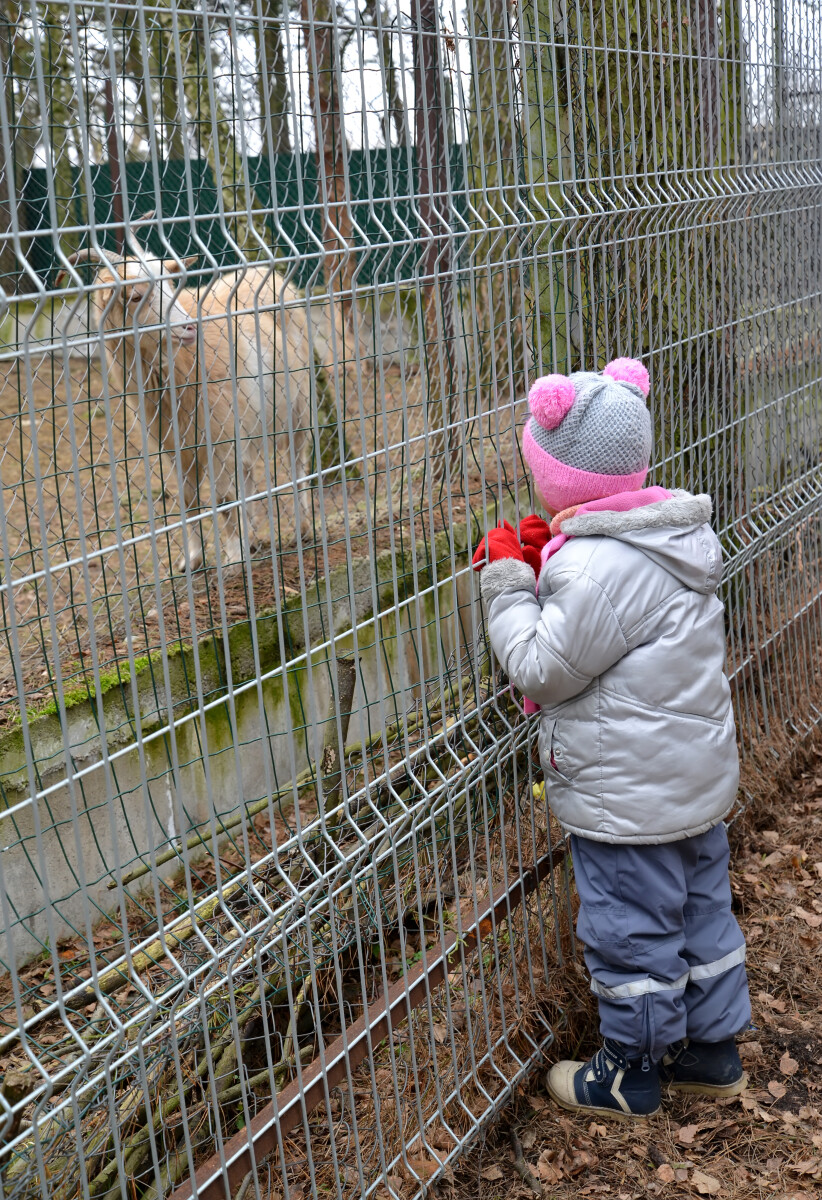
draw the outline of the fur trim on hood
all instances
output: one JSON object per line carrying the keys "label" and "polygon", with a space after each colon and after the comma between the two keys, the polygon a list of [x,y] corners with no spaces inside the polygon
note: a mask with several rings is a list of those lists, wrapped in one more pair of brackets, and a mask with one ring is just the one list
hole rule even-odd
{"label": "fur trim on hood", "polygon": [[606,536],[617,537],[621,534],[643,529],[660,528],[689,528],[710,522],[712,514],[712,500],[708,494],[692,495],[684,490],[673,490],[670,499],[621,512],[603,511],[576,514],[562,522],[561,532],[568,536]]}

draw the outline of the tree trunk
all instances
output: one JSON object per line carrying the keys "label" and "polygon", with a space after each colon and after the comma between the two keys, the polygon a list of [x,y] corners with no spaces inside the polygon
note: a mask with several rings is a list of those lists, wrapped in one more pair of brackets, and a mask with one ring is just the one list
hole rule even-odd
{"label": "tree trunk", "polygon": [[185,156],[182,135],[181,115],[184,103],[182,81],[178,81],[175,55],[172,41],[173,29],[157,15],[153,41],[153,54],[156,70],[160,77],[160,113],[163,135],[161,155],[168,160],[181,161]]}
{"label": "tree trunk", "polygon": [[375,33],[380,45],[381,68],[384,81],[384,135],[386,147],[390,147],[392,143],[392,135],[391,130],[393,125],[396,144],[401,147],[406,147],[408,143],[408,127],[405,108],[399,91],[398,80],[399,73],[394,61],[391,23],[387,9],[377,0],[366,0],[364,11]]}
{"label": "tree trunk", "polygon": [[[282,4],[274,0],[260,0],[260,13],[255,28],[259,67],[258,84],[262,145],[262,153],[274,155],[289,153],[291,149],[288,124],[289,87],[282,34]],[[272,187],[274,184],[274,176],[272,163]]]}
{"label": "tree trunk", "polygon": [[57,227],[51,232],[55,242],[59,241],[64,252],[71,253],[77,246],[76,236],[61,233],[64,227],[76,224],[75,201],[76,179],[71,160],[71,153],[73,130],[78,126],[73,80],[77,78],[74,66],[70,37],[64,22],[65,14],[58,6],[49,6],[44,12],[44,69],[46,73],[47,117],[47,133],[50,156],[48,167],[54,189]]}
{"label": "tree trunk", "polygon": [[350,213],[346,203],[346,164],[348,149],[345,134],[341,80],[342,74],[341,53],[334,21],[333,0],[301,0],[301,14],[308,53],[309,97],[315,124],[319,186],[324,215],[325,281],[329,296],[338,295],[347,328],[351,324],[353,274],[356,263],[352,249],[353,233]]}
{"label": "tree trunk", "polygon": [[454,290],[447,165],[448,161],[447,120],[443,105],[443,79],[439,45],[436,0],[412,0],[415,106],[415,136],[417,171],[416,197],[420,223],[419,233],[421,245],[419,267],[424,339],[421,368],[427,388],[427,409],[430,453],[434,478],[442,478],[454,440],[448,429],[456,396],[457,382],[454,364],[456,345]]}
{"label": "tree trunk", "polygon": [[[673,457],[673,483],[698,489],[711,482],[701,477],[706,440],[721,425],[733,402],[726,367],[735,354],[727,339],[734,320],[734,246],[727,185],[705,187],[703,197],[691,196],[686,180],[707,180],[721,159],[724,173],[733,169],[737,125],[745,106],[739,83],[720,72],[722,60],[739,61],[738,18],[731,0],[693,0],[691,14],[672,24],[653,18],[634,0],[624,9],[555,9],[552,0],[532,0],[524,14],[526,44],[537,42],[526,65],[526,130],[530,143],[525,167],[537,220],[531,297],[533,349],[538,373],[583,367],[594,370],[619,353],[647,357],[658,416],[658,454]],[[658,197],[682,198],[681,204],[659,202]]]}
{"label": "tree trunk", "polygon": [[507,0],[472,0],[468,13],[473,54],[469,134],[471,204],[481,222],[470,253],[477,268],[472,306],[475,333],[472,369],[474,387],[504,402],[523,393],[527,372],[522,324],[523,302],[521,250],[517,227],[520,203],[517,190],[521,157],[521,138],[518,126],[510,20]]}
{"label": "tree trunk", "polygon": [[16,159],[16,119],[17,109],[14,91],[14,38],[19,16],[15,5],[4,0],[0,6],[0,85],[4,94],[6,118],[8,122],[11,156],[7,157],[4,149],[0,166],[0,286],[7,296],[16,295],[20,285],[20,267],[11,237],[13,208],[17,203],[19,183],[18,173],[15,169]]}
{"label": "tree trunk", "polygon": [[131,78],[137,91],[136,112],[133,118],[134,126],[148,147],[151,137],[150,109],[151,81],[150,72],[146,70],[139,31],[138,15],[135,11],[127,10],[122,13],[122,18],[127,28],[124,59],[124,70]]}
{"label": "tree trunk", "polygon": [[263,210],[252,183],[247,196],[244,189],[244,165],[242,155],[238,152],[232,129],[233,123],[225,112],[218,97],[213,112],[210,104],[208,82],[208,55],[213,65],[215,52],[211,38],[211,23],[209,18],[194,18],[180,33],[184,45],[183,62],[194,60],[198,70],[186,72],[183,81],[184,95],[194,122],[198,157],[204,158],[212,171],[216,187],[222,192],[225,208],[229,213],[239,214],[227,219],[232,236],[248,261],[258,260],[261,250],[260,243],[270,244],[270,236],[267,226],[267,213]]}

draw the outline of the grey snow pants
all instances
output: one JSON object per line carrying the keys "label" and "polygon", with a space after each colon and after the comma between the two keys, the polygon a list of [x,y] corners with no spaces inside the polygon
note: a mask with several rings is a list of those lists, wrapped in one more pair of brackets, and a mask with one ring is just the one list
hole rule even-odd
{"label": "grey snow pants", "polygon": [[704,834],[659,845],[631,845],[602,843],[574,835],[570,838],[577,891],[581,900],[576,933],[586,948],[585,959],[599,1004],[601,1034],[624,1045],[630,1057],[646,1054],[656,1063],[670,1044],[685,1037],[702,1042],[718,1042],[733,1036],[748,1024],[751,1013],[745,965],[745,940],[731,909],[728,838],[722,822]]}

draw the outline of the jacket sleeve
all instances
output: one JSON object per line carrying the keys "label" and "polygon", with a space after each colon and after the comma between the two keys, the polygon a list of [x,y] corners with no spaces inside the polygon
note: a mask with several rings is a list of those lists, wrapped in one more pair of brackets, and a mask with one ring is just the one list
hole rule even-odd
{"label": "jacket sleeve", "polygon": [[533,572],[526,564],[505,560],[485,568],[481,580],[482,593],[487,605],[489,637],[495,654],[512,682],[526,697],[538,704],[553,707],[577,695],[627,653],[626,641],[610,600],[600,585],[587,574],[573,572],[559,578],[558,585],[542,607],[535,594]]}

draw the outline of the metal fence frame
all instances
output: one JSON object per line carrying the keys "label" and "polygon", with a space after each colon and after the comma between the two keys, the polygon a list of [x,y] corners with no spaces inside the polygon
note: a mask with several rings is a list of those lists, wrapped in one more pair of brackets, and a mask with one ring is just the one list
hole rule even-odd
{"label": "metal fence frame", "polygon": [[325,1194],[412,1200],[443,1174],[546,1056],[563,1022],[564,969],[574,953],[572,888],[562,835],[538,787],[534,728],[488,652],[469,551],[487,525],[533,507],[516,437],[534,375],[639,354],[651,369],[657,482],[711,492],[724,553],[729,663],[749,798],[761,747],[783,754],[819,721],[822,275],[822,18],[797,2],[705,0],[662,7],[476,3],[246,4],[8,2],[0,8],[0,451],[3,638],[0,642],[0,960],[0,1182],[4,1196],[94,1200]]}

